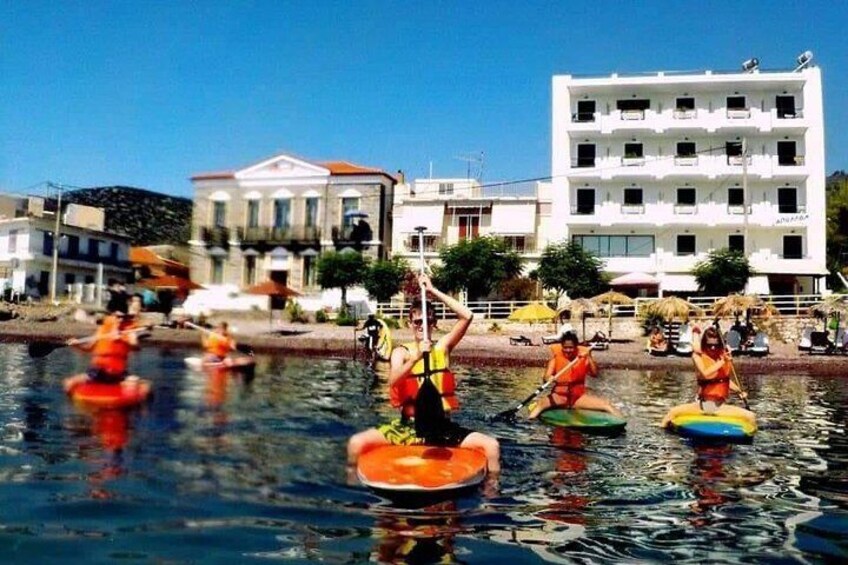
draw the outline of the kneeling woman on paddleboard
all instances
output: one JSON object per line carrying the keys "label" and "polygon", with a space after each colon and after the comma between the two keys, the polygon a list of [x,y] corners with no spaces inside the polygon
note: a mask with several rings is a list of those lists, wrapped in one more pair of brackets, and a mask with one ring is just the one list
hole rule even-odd
{"label": "kneeling woman on paddleboard", "polygon": [[712,326],[704,330],[699,347],[693,349],[693,359],[697,373],[698,391],[697,402],[679,405],[671,409],[662,420],[661,427],[667,427],[675,417],[684,414],[703,414],[739,417],[753,424],[757,421],[753,412],[740,407],[725,404],[731,391],[736,392],[744,400],[748,397],[733,379],[734,373],[731,355],[723,345],[718,330]]}
{"label": "kneeling woman on paddleboard", "polygon": [[552,378],[556,378],[552,393],[538,401],[529,414],[529,418],[536,418],[540,413],[549,408],[559,408],[603,411],[621,417],[620,412],[605,399],[586,392],[585,383],[587,376],[597,377],[598,369],[589,347],[579,346],[579,340],[574,332],[565,332],[560,339],[560,343],[551,345],[552,356],[541,381],[546,382]]}
{"label": "kneeling woman on paddleboard", "polygon": [[[431,334],[436,321],[432,309],[424,307],[419,300],[414,301],[409,310],[409,320],[414,332],[414,341],[395,348],[390,359],[389,394],[392,405],[400,410],[400,417],[387,424],[355,434],[348,442],[348,463],[355,466],[359,456],[369,450],[382,445],[415,445],[420,444],[477,449],[485,453],[489,472],[499,472],[499,442],[493,437],[463,428],[449,419],[449,413],[458,408],[458,401],[455,395],[455,379],[449,368],[449,355],[465,334],[473,317],[473,312],[450,296],[435,288],[427,275],[420,274],[419,281],[429,295],[442,302],[457,316],[458,321],[448,333],[432,345]],[[427,320],[423,317],[427,310]]]}

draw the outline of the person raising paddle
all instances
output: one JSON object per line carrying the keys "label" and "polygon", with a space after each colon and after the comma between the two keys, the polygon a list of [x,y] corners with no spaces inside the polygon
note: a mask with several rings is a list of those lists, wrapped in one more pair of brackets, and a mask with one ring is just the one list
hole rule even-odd
{"label": "person raising paddle", "polygon": [[205,352],[203,359],[204,364],[226,364],[229,353],[236,350],[236,344],[234,339],[230,333],[227,321],[221,321],[213,331],[204,331],[201,335],[201,342]]}
{"label": "person raising paddle", "polygon": [[661,423],[661,427],[667,427],[675,417],[679,415],[700,412],[704,414],[739,417],[755,425],[756,421],[754,413],[744,408],[725,404],[731,391],[736,392],[744,401],[748,396],[732,378],[734,370],[730,353],[723,345],[718,330],[714,327],[708,327],[703,332],[699,348],[693,349],[693,360],[696,368],[698,387],[698,401],[676,406],[667,413]]}
{"label": "person raising paddle", "polygon": [[136,385],[138,377],[127,377],[128,358],[131,351],[138,349],[138,337],[134,317],[128,314],[128,305],[126,293],[113,292],[107,305],[108,314],[102,321],[93,337],[85,340],[70,339],[66,343],[82,350],[91,352],[91,363],[87,373],[70,377],[64,381],[64,390],[69,393],[78,385],[87,382],[92,382],[112,384],[125,383],[129,385]]}
{"label": "person raising paddle", "polygon": [[[411,445],[422,444],[446,447],[459,447],[477,449],[485,453],[489,472],[494,474],[500,470],[500,449],[498,441],[493,437],[463,428],[449,419],[449,414],[460,406],[455,394],[454,374],[449,370],[449,356],[465,334],[473,318],[473,313],[458,301],[434,287],[428,276],[422,273],[419,277],[419,282],[429,295],[441,301],[457,316],[458,320],[451,330],[433,345],[431,336],[435,320],[433,310],[424,306],[419,299],[414,301],[409,310],[409,320],[413,329],[414,341],[395,348],[390,358],[389,397],[393,407],[400,409],[400,416],[390,423],[355,434],[350,438],[347,448],[349,465],[355,466],[361,454],[381,445]],[[428,319],[423,318],[426,310]],[[422,427],[428,430],[422,433]]]}
{"label": "person raising paddle", "polygon": [[534,419],[547,408],[561,408],[603,411],[621,417],[620,411],[603,398],[587,393],[585,383],[587,376],[597,377],[598,369],[589,347],[580,346],[575,332],[567,332],[560,337],[560,343],[551,345],[552,357],[548,363],[542,382],[546,382],[550,379],[559,374],[550,394],[539,400],[530,412],[528,417]]}

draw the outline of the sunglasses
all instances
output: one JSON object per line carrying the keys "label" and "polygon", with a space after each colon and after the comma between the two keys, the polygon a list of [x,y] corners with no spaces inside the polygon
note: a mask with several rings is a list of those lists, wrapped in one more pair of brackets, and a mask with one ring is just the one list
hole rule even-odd
{"label": "sunglasses", "polygon": [[[414,319],[410,321],[414,326],[419,327],[423,326],[424,321],[423,317],[418,319]],[[431,326],[435,323],[435,319],[429,319],[428,322]]]}

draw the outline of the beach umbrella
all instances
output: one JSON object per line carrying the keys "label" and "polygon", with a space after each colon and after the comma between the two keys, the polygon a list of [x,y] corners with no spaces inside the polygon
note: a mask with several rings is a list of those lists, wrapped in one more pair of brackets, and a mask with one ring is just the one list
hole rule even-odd
{"label": "beach umbrella", "polygon": [[135,283],[139,286],[152,289],[175,289],[181,292],[185,292],[204,288],[203,286],[193,282],[189,279],[172,275],[163,275],[156,277],[148,278]]}
{"label": "beach umbrella", "polygon": [[713,314],[717,317],[738,316],[747,311],[752,309],[761,308],[765,305],[764,301],[757,295],[731,294],[725,297],[716,300],[712,308]]}
{"label": "beach umbrella", "polygon": [[635,272],[619,276],[610,281],[609,285],[613,287],[655,287],[659,285],[659,280],[653,276],[646,273],[639,272]]}
{"label": "beach umbrella", "polygon": [[614,304],[619,305],[626,305],[633,304],[634,300],[630,297],[622,293],[611,290],[591,298],[591,300],[600,306],[605,304],[607,307],[608,321],[608,339],[612,341],[612,307]]}
{"label": "beach umbrella", "polygon": [[577,298],[572,300],[569,306],[573,317],[576,313],[582,321],[582,332],[583,340],[585,341],[586,334],[585,327],[585,319],[587,314],[595,314],[599,308],[597,306],[592,300],[584,298]]}
{"label": "beach umbrella", "polygon": [[512,321],[525,322],[551,321],[556,316],[556,312],[544,303],[538,302],[533,302],[525,306],[518,308],[509,315],[508,319]]}
{"label": "beach umbrella", "polygon": [[[273,280],[268,280],[249,287],[244,291],[248,294],[269,296],[269,302],[275,298],[280,299],[286,299],[292,297],[300,296],[300,293],[288,287],[284,284]],[[269,305],[269,324],[272,324],[273,314],[273,301]]]}
{"label": "beach umbrella", "polygon": [[657,300],[647,306],[647,311],[660,317],[665,321],[671,321],[678,317],[688,321],[691,312],[695,312],[698,315],[703,315],[702,309],[681,298],[674,296],[669,296]]}
{"label": "beach umbrella", "polygon": [[367,212],[360,210],[349,210],[344,213],[345,218],[367,218],[370,216]]}
{"label": "beach umbrella", "polygon": [[822,317],[827,317],[834,314],[839,313],[843,319],[848,313],[848,295],[831,295],[820,302],[815,304],[809,308],[809,314],[813,316]]}

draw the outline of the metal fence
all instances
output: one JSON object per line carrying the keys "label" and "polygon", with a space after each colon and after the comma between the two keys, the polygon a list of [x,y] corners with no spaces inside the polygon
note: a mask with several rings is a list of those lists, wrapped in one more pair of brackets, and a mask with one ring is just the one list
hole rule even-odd
{"label": "metal fence", "polygon": [[[763,300],[776,308],[783,316],[805,316],[811,306],[823,300],[822,295],[759,295]],[[537,301],[475,301],[465,303],[478,317],[487,320],[500,320],[507,319],[511,313],[520,308]],[[659,298],[638,298],[633,305],[612,305],[612,316],[617,317],[632,317]],[[377,310],[382,316],[399,318],[405,315],[408,303],[393,301],[385,303],[378,303]],[[711,315],[713,304],[722,297],[690,297],[689,302],[703,309],[707,316]],[[437,319],[455,318],[454,314],[439,302],[432,302]],[[605,305],[599,305],[599,315],[608,315]],[[555,311],[557,308],[555,302],[544,302]]]}

